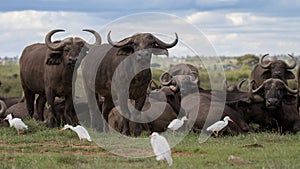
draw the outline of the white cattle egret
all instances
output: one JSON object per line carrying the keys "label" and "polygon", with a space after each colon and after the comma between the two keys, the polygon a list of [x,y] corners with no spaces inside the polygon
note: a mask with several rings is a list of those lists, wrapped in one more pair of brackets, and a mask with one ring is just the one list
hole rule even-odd
{"label": "white cattle egret", "polygon": [[4,120],[8,120],[8,121],[10,125],[10,127],[15,127],[18,133],[19,136],[21,130],[22,131],[29,129],[27,128],[29,127],[25,124],[24,123],[20,118],[13,118],[11,114],[8,114]]}
{"label": "white cattle egret", "polygon": [[89,141],[90,142],[91,142],[91,138],[88,132],[83,126],[79,125],[78,125],[75,127],[72,126],[68,124],[66,124],[61,130],[71,129],[72,130],[77,134],[80,140],[84,140],[85,139]]}
{"label": "white cattle egret", "polygon": [[225,116],[223,120],[219,121],[216,122],[207,128],[206,130],[209,131],[213,132],[215,135],[216,136],[218,136],[218,132],[220,131],[228,125],[228,121],[229,121],[233,122],[231,118],[229,116]]}
{"label": "white cattle egret", "polygon": [[156,160],[158,161],[162,160],[166,160],[170,167],[172,164],[171,150],[169,144],[166,139],[166,138],[160,135],[156,132],[154,132],[150,135],[151,139],[151,143],[154,153],[156,156]]}
{"label": "white cattle egret", "polygon": [[176,119],[172,120],[168,126],[168,128],[172,130],[174,134],[174,131],[179,129],[184,123],[185,120],[187,120],[187,117],[185,116],[180,119]]}

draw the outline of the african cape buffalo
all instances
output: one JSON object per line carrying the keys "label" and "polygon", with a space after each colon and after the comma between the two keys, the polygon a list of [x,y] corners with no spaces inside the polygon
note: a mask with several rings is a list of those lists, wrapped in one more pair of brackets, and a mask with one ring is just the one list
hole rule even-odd
{"label": "african cape buffalo", "polygon": [[[167,49],[175,46],[178,41],[178,37],[176,33],[176,38],[172,43],[168,44],[158,39],[150,33],[139,33],[115,43],[111,40],[109,32],[107,37],[109,44],[104,44],[94,48],[91,48],[88,55],[85,59],[82,65],[83,75],[90,111],[91,123],[91,127],[101,129],[103,127],[105,132],[108,129],[106,124],[110,110],[116,106],[116,101],[119,104],[123,114],[122,115],[126,117],[123,124],[123,133],[130,136],[129,123],[129,119],[136,122],[136,125],[134,135],[137,136],[141,133],[139,125],[139,121],[140,112],[145,102],[148,85],[151,79],[150,63],[152,54],[160,55],[168,53]],[[97,111],[97,107],[95,99],[95,93],[96,93],[104,97],[104,102],[102,108],[103,121],[104,125],[101,124],[102,118],[99,111]],[[130,113],[128,106],[128,99],[134,100],[135,104],[134,103],[135,110]]]}
{"label": "african cape buffalo", "polygon": [[296,67],[296,59],[293,55],[289,55],[293,60],[293,61],[290,66],[285,62],[281,60],[264,61],[264,58],[269,55],[267,54],[261,57],[259,62],[253,69],[251,73],[250,78],[251,80],[255,80],[258,86],[260,86],[263,82],[265,80],[271,78],[276,78],[281,79],[284,83],[288,84],[287,81],[287,80],[296,78],[295,77],[295,76],[290,70]]}
{"label": "african cape buffalo", "polygon": [[[188,82],[189,80],[192,84],[196,84],[200,89],[200,76],[197,68],[194,66],[190,64],[187,64],[181,63],[173,66],[168,70],[169,71],[162,74],[161,73],[160,79],[160,83],[164,86],[172,86],[172,83],[176,83],[178,84],[177,87],[183,87],[185,83],[190,83]],[[177,90],[179,88],[174,88],[174,90]]]}
{"label": "african cape buffalo", "polygon": [[3,116],[3,115],[7,109],[7,107],[4,101],[0,100],[0,114],[2,118]]}
{"label": "african cape buffalo", "polygon": [[[176,98],[176,94],[167,86],[160,87],[153,81],[151,81],[145,103],[142,109],[142,113],[141,118],[145,123],[142,125],[144,130],[149,130],[152,132],[162,132],[166,130],[170,122],[178,116],[180,109],[180,103],[178,98]],[[109,114],[109,125],[113,128],[118,131],[122,131],[122,125],[123,118],[119,111],[121,109],[114,107]],[[153,83],[156,86],[152,86]],[[132,123],[129,124],[132,125]]]}
{"label": "african cape buffalo", "polygon": [[188,128],[192,128],[195,131],[199,132],[203,127],[207,127],[214,123],[214,122],[218,121],[226,116],[228,116],[235,122],[229,123],[229,127],[233,133],[233,134],[237,134],[241,133],[248,132],[249,128],[248,124],[244,120],[242,115],[224,103],[213,99],[212,94],[205,93],[199,92],[201,93],[194,93],[186,96],[182,98],[181,105],[185,110],[188,117]]}
{"label": "african cape buffalo", "polygon": [[[90,30],[82,30],[92,33],[95,37],[97,41],[93,44],[89,44],[79,37],[69,37],[59,41],[51,42],[51,36],[57,32],[61,32],[65,30],[56,29],[49,32],[45,38],[45,43],[38,43],[28,46],[24,49],[19,62],[20,66],[20,73],[21,81],[26,101],[28,113],[32,117],[34,113],[34,106],[35,94],[39,95],[36,101],[36,105],[38,114],[38,119],[43,121],[44,119],[43,112],[46,101],[48,102],[52,113],[48,125],[52,128],[62,121],[68,123],[77,123],[78,121],[73,107],[72,94],[72,85],[73,71],[76,70],[81,60],[86,54],[86,53],[91,46],[101,44],[101,37],[96,31]],[[54,107],[54,101],[55,97],[65,97],[66,103],[63,119],[59,118]]]}
{"label": "african cape buffalo", "polygon": [[296,104],[296,94],[298,94],[298,90],[293,90],[288,87],[285,82],[279,79],[274,78],[270,78],[263,82],[259,87],[255,89],[249,88],[250,98],[254,94],[259,94],[264,98],[265,102],[265,110],[271,117],[275,119],[278,126],[282,132],[286,132],[286,131],[295,133],[300,130],[300,119],[298,111]]}

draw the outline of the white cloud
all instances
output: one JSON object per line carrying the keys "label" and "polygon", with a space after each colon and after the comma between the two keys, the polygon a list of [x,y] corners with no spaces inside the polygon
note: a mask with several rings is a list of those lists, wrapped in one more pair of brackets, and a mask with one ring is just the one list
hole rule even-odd
{"label": "white cloud", "polygon": [[[144,18],[134,18],[128,19],[115,25],[110,25],[109,29],[113,29],[112,38],[115,40],[120,40],[125,37],[137,32],[145,32],[150,31],[162,34],[167,36],[159,36],[168,43],[175,37],[173,32],[177,32],[180,40],[184,43],[193,47],[200,51],[204,51],[209,44],[203,35],[198,37],[199,32],[189,28],[188,22],[195,25],[215,47],[219,55],[241,55],[247,53],[261,54],[266,53],[274,53],[279,54],[284,53],[291,53],[300,54],[300,29],[300,17],[282,17],[270,16],[249,12],[218,10],[213,11],[179,12],[186,22],[181,21],[176,19],[167,21],[162,18],[151,18],[151,14],[145,14],[144,16],[150,15]],[[45,34],[49,31],[58,28],[65,29],[66,33],[59,33],[53,38],[63,38],[67,36],[79,36],[85,39],[92,41],[90,34],[80,31],[85,28],[90,28],[100,32],[105,43],[106,36],[108,29],[101,28],[113,21],[110,16],[115,16],[115,13],[96,13],[74,12],[52,11],[31,11],[24,11],[0,12],[0,23],[1,27],[0,34],[1,38],[0,41],[1,45],[0,57],[20,55],[24,47],[30,44],[38,42],[43,42]],[[191,55],[192,53],[188,46],[183,45],[170,50],[170,53],[179,56]],[[203,56],[214,52],[202,52]]]}
{"label": "white cloud", "polygon": [[195,24],[199,25],[199,26],[208,24],[211,25],[220,25],[225,23],[226,21],[223,13],[218,13],[206,11],[207,12],[197,12],[190,15],[186,17],[187,22],[192,23],[190,24]]}
{"label": "white cloud", "polygon": [[44,38],[46,33],[53,29],[63,29],[67,31],[64,33],[58,33],[54,38],[63,38],[67,36],[79,36],[90,40],[90,34],[82,32],[82,29],[88,28],[97,30],[101,28],[105,23],[107,23],[106,19],[100,18],[96,16],[89,13],[75,12],[64,12],[38,11],[30,10],[27,11],[0,12],[0,23],[1,27],[0,34],[1,37],[0,42],[2,45],[2,49],[0,55],[0,57],[7,56],[11,56],[20,55],[24,47],[33,43],[44,42]]}
{"label": "white cloud", "polygon": [[281,17],[257,15],[257,14],[249,12],[214,11],[207,11],[205,12],[196,12],[187,16],[186,19],[189,22],[194,24],[204,32],[215,47],[219,55],[241,55],[247,53],[261,54],[266,53],[282,54],[291,53],[300,53],[300,40],[299,42],[300,34],[300,17]]}

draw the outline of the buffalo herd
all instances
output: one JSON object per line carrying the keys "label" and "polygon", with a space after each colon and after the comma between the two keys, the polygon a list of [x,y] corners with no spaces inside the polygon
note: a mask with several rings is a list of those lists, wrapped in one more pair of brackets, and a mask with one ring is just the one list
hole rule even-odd
{"label": "buffalo herd", "polygon": [[[172,42],[164,42],[150,33],[138,33],[116,42],[111,39],[111,30],[107,35],[107,43],[102,43],[102,38],[96,31],[88,29],[82,30],[93,34],[95,41],[92,45],[78,37],[68,37],[62,40],[51,41],[51,37],[56,33],[65,31],[56,29],[46,34],[44,43],[38,43],[27,46],[23,51],[19,62],[21,83],[24,94],[23,98],[6,98],[0,97],[0,117],[2,118],[11,113],[23,119],[32,118],[45,122],[48,127],[56,127],[66,124],[76,124],[81,123],[96,130],[103,132],[108,132],[113,129],[126,135],[139,136],[143,130],[154,132],[165,132],[169,123],[174,119],[185,116],[189,118],[179,130],[186,131],[200,132],[209,125],[228,115],[233,120],[222,134],[240,134],[252,131],[274,131],[282,133],[297,133],[300,129],[299,98],[299,80],[300,68],[298,68],[296,77],[292,71],[297,65],[296,58],[291,54],[292,63],[288,64],[282,60],[265,60],[267,55],[262,56],[257,64],[253,68],[248,81],[248,90],[241,90],[242,86],[247,80],[243,80],[239,84],[228,86],[225,80],[224,90],[208,90],[201,87],[200,76],[197,68],[190,64],[181,63],[171,66],[168,71],[161,74],[159,78],[159,84],[152,79],[151,66],[151,55],[168,55],[168,49],[176,47],[179,38],[177,34]],[[79,67],[83,78],[83,85],[86,98],[82,99],[75,96],[74,85],[78,75]],[[297,89],[291,89],[288,84],[289,78],[298,80]],[[8,124],[1,121],[2,127]],[[253,130],[254,123],[257,127]]]}

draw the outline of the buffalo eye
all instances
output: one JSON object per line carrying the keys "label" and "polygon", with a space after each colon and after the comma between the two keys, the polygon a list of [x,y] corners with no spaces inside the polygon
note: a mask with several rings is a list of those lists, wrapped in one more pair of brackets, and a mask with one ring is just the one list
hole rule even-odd
{"label": "buffalo eye", "polygon": [[277,90],[277,93],[280,97],[281,94],[281,90]]}

